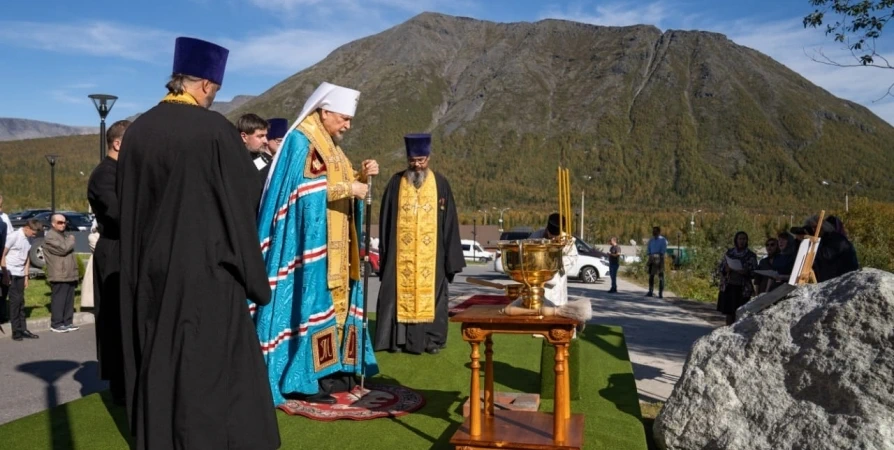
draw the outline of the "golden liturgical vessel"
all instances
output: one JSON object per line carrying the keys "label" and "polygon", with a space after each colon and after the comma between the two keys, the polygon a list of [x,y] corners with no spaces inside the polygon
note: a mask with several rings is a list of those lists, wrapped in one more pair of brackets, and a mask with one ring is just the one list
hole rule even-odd
{"label": "golden liturgical vessel", "polygon": [[498,245],[501,252],[502,263],[505,270],[513,280],[524,285],[521,294],[523,307],[530,309],[540,309],[543,305],[544,284],[553,278],[560,269],[562,262],[563,239],[550,240],[544,239],[527,239],[529,240],[501,241]]}

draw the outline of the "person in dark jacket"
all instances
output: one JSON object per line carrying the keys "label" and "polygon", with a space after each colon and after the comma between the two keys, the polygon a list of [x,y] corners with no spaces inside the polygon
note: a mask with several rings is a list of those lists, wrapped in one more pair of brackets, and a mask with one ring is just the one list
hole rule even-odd
{"label": "person in dark jacket", "polygon": [[108,154],[92,173],[89,180],[87,197],[92,209],[95,213],[100,237],[94,250],[93,289],[96,323],[97,359],[99,363],[99,374],[101,379],[108,380],[114,401],[120,404],[125,404],[124,370],[119,300],[120,296],[119,242],[120,238],[119,223],[119,207],[116,192],[117,163],[122,140],[130,121],[123,120],[114,123],[107,131]]}
{"label": "person in dark jacket", "polygon": [[[820,232],[820,241],[813,265],[813,269],[817,282],[822,282],[837,277],[846,273],[860,269],[858,258],[854,246],[842,232],[838,231],[836,223],[840,224],[840,220],[834,216],[830,216],[823,222]],[[802,238],[806,235],[813,235],[817,226],[818,216],[812,216],[806,220],[802,227],[791,228],[792,233]],[[840,229],[843,230],[843,224]]]}
{"label": "person in dark jacket", "polygon": [[79,330],[73,323],[75,291],[80,277],[78,268],[77,257],[74,252],[75,242],[75,237],[66,231],[67,219],[63,214],[52,214],[51,219],[51,228],[47,231],[43,245],[44,256],[46,261],[47,279],[51,285],[51,332],[62,333]]}

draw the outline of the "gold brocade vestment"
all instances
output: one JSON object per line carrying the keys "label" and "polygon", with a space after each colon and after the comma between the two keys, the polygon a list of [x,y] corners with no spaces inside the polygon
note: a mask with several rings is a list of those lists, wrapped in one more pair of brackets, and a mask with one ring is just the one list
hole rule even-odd
{"label": "gold brocade vestment", "polygon": [[403,176],[400,182],[396,231],[397,287],[397,322],[402,323],[432,323],[435,317],[436,277],[436,264],[438,241],[438,199],[437,184],[434,174],[428,170],[423,184],[417,189]]}
{"label": "gold brocade vestment", "polygon": [[310,140],[311,148],[306,162],[305,175],[312,177],[319,176],[319,171],[313,170],[315,165],[320,164],[324,167],[327,178],[327,283],[331,293],[338,325],[343,325],[348,312],[350,279],[359,280],[359,239],[353,218],[354,200],[352,196],[352,184],[359,177],[354,171],[350,162],[339,146],[335,144],[323,126],[318,112],[314,112],[302,121],[296,128]]}

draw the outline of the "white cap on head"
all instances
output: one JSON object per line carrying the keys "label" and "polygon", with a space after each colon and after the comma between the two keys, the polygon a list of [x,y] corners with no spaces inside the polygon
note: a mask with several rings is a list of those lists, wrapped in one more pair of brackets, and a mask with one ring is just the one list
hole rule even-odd
{"label": "white cap on head", "polygon": [[[290,131],[298,126],[307,117],[317,109],[322,109],[336,113],[352,117],[355,115],[357,105],[359,100],[360,92],[356,90],[339,86],[326,82],[322,82],[305,103],[299,116],[291,125],[288,130]],[[274,172],[278,159],[282,152],[277,152],[272,161],[264,189],[264,196],[269,185],[269,181]]]}
{"label": "white cap on head", "polygon": [[327,82],[323,82],[308,99],[292,128],[298,125],[310,114],[317,109],[322,109],[352,117],[355,115],[357,105],[359,100],[360,92],[355,90],[335,85]]}

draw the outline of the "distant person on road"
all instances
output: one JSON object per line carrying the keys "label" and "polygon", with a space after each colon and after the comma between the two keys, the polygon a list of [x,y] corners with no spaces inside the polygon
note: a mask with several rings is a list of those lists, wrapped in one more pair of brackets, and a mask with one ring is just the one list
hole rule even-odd
{"label": "distant person on road", "polygon": [[[556,306],[562,306],[568,303],[567,273],[576,265],[579,254],[573,237],[568,244],[563,248],[563,258],[562,265],[556,274],[547,284],[552,286],[545,286],[544,293],[544,297]],[[548,218],[547,223],[545,228],[535,231],[530,235],[529,239],[553,239],[560,236],[564,227],[560,227],[560,218],[562,225],[566,224],[565,218],[561,217],[559,213],[552,213]]]}
{"label": "distant person on road", "polygon": [[465,265],[455,201],[448,180],[441,173],[430,170],[431,134],[410,134],[405,136],[408,168],[393,175],[384,188],[379,217],[380,243],[380,288],[378,296],[375,350],[381,351],[436,354],[446,347],[448,323],[448,286]]}
{"label": "distant person on road", "polygon": [[28,276],[30,269],[30,253],[32,240],[43,228],[41,222],[35,219],[29,219],[24,226],[7,236],[3,249],[3,253],[0,259],[0,268],[2,268],[2,277],[0,283],[9,287],[9,309],[11,326],[13,331],[12,338],[16,341],[20,341],[24,338],[37,340],[38,336],[27,330],[24,312],[25,290],[28,286]]}
{"label": "distant person on road", "polygon": [[667,241],[665,237],[661,235],[661,230],[659,226],[653,226],[653,237],[647,242],[647,250],[648,254],[646,263],[649,275],[649,289],[646,296],[650,297],[654,295],[654,279],[657,274],[659,280],[658,298],[663,298],[663,291],[665,283],[664,278],[665,262],[664,262],[667,249]]}
{"label": "distant person on road", "polygon": [[47,279],[51,285],[51,331],[58,333],[64,333],[78,330],[79,328],[73,324],[74,304],[75,291],[80,277],[77,258],[75,251],[75,239],[74,235],[66,231],[67,219],[63,214],[53,214],[50,219],[51,225],[45,236],[43,251],[46,262]]}
{"label": "distant person on road", "polygon": [[[116,191],[118,158],[125,132],[132,122],[125,120],[114,122],[107,132],[108,154],[92,173],[88,182],[87,198],[95,215],[99,237],[94,250],[93,292],[96,321],[95,328],[100,379],[109,381],[110,389],[114,401],[122,405],[125,401],[124,369],[120,312],[120,223],[119,204]],[[86,281],[82,287],[82,294],[86,288]]]}
{"label": "distant person on road", "polygon": [[744,231],[740,231],[735,234],[733,247],[728,250],[720,263],[719,268],[721,274],[717,310],[725,314],[727,326],[733,324],[736,317],[736,310],[750,300],[754,293],[752,281],[753,272],[757,266],[757,257],[748,247],[748,235]]}
{"label": "distant person on road", "polygon": [[264,305],[270,300],[270,288],[259,246],[256,225],[256,210],[260,195],[257,174],[237,129],[221,114],[208,110],[222,86],[229,50],[215,44],[194,38],[180,37],[175,42],[173,66],[163,99],[135,120],[126,131],[117,168],[117,192],[120,220],[120,297],[127,405],[132,433],[138,450],[201,449],[239,449],[268,450],[280,447],[280,438],[259,343],[249,314],[247,300]]}
{"label": "distant person on road", "polygon": [[610,241],[609,258],[608,256],[609,264],[609,271],[611,282],[611,289],[607,292],[613,293],[617,292],[617,275],[620,265],[621,250],[616,237],[611,237]]}

